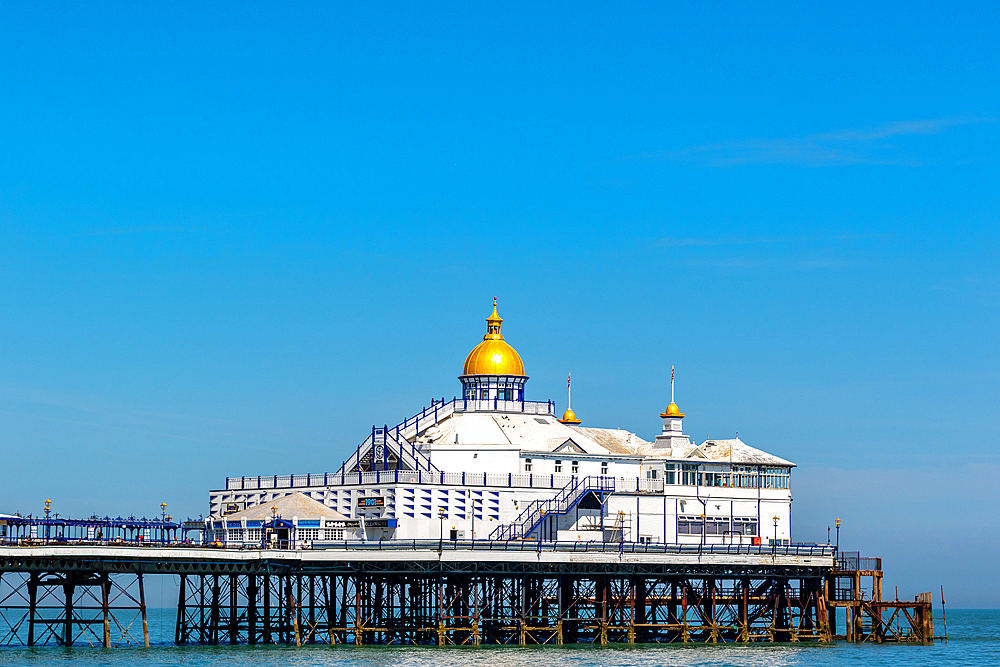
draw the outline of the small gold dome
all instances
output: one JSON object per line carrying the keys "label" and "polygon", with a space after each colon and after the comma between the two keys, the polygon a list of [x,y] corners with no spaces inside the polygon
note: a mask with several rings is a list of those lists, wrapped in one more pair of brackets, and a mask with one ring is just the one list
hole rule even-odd
{"label": "small gold dome", "polygon": [[493,311],[487,320],[488,330],[482,342],[469,353],[464,364],[462,375],[492,375],[525,376],[525,371],[523,363],[518,353],[510,345],[506,343],[500,331],[502,321],[497,312],[495,297]]}
{"label": "small gold dome", "polygon": [[672,402],[667,406],[666,411],[659,416],[664,417],[685,417],[685,414],[680,412],[678,407],[676,403]]}
{"label": "small gold dome", "polygon": [[565,424],[578,424],[582,421],[578,419],[575,414],[571,409],[567,409],[564,413],[563,417],[559,421]]}

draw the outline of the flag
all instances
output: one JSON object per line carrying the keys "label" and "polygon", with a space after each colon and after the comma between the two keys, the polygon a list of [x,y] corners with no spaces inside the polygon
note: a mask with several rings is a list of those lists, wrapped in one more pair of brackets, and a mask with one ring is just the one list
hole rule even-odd
{"label": "flag", "polygon": [[671,382],[673,385],[674,379],[674,367],[672,364],[671,375]]}
{"label": "flag", "polygon": [[570,388],[571,382],[571,373],[569,373],[568,376],[567,387]]}

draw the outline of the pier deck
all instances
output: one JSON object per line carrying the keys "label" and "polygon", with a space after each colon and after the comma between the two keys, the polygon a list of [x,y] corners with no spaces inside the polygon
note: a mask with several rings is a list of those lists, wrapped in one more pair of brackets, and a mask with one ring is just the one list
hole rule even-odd
{"label": "pier deck", "polygon": [[[447,541],[330,543],[308,550],[241,550],[184,546],[48,545],[0,547],[0,645],[147,644],[143,576],[178,575],[180,583],[175,641],[179,644],[258,643],[397,644],[526,644],[680,642],[826,642],[832,639],[830,606],[848,601],[830,591],[843,576],[833,549],[824,546],[652,545],[626,543],[464,542]],[[851,638],[862,639],[860,623]],[[913,626],[926,629],[923,615]]]}

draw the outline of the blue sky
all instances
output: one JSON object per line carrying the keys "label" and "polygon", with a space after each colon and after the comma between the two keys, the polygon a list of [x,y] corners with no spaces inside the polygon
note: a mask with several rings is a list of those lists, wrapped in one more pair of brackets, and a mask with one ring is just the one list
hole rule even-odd
{"label": "blue sky", "polygon": [[506,336],[526,360],[529,398],[565,400],[565,373],[574,374],[574,408],[589,425],[629,428],[648,438],[657,433],[673,363],[688,433],[696,438],[732,436],[795,461],[793,527],[801,540],[820,540],[840,516],[843,546],[886,558],[889,582],[907,596],[942,585],[957,606],[995,606],[1000,589],[980,576],[997,548],[1000,279],[998,260],[1000,69],[998,6],[988,3],[671,6],[663,3],[380,6],[159,5],[5,3],[0,10],[0,438],[5,466],[0,511],[37,512],[48,497],[63,514],[154,513],[165,500],[175,516],[198,515],[227,475],[333,471],[374,424],[399,422],[437,396],[454,396],[463,357],[482,336],[492,297],[498,296]]}

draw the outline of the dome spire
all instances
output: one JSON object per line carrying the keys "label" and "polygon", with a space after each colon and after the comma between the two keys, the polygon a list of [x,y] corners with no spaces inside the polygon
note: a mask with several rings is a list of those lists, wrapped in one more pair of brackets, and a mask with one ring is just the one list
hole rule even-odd
{"label": "dome spire", "polygon": [[674,380],[675,370],[672,364],[671,371],[671,378],[670,382],[671,386],[671,401],[664,413],[659,414],[661,418],[666,418],[671,417],[678,418],[682,418],[686,415],[680,412],[679,408],[675,402],[674,385]]}
{"label": "dome spire", "polygon": [[503,340],[503,336],[500,332],[501,326],[503,320],[499,316],[497,310],[497,297],[494,297],[494,301],[492,314],[487,319],[488,329],[487,333],[484,337],[484,340]]}
{"label": "dome spire", "polygon": [[568,399],[567,408],[560,422],[566,424],[579,424],[582,422],[576,416],[571,406],[571,373],[568,373],[567,386]]}

